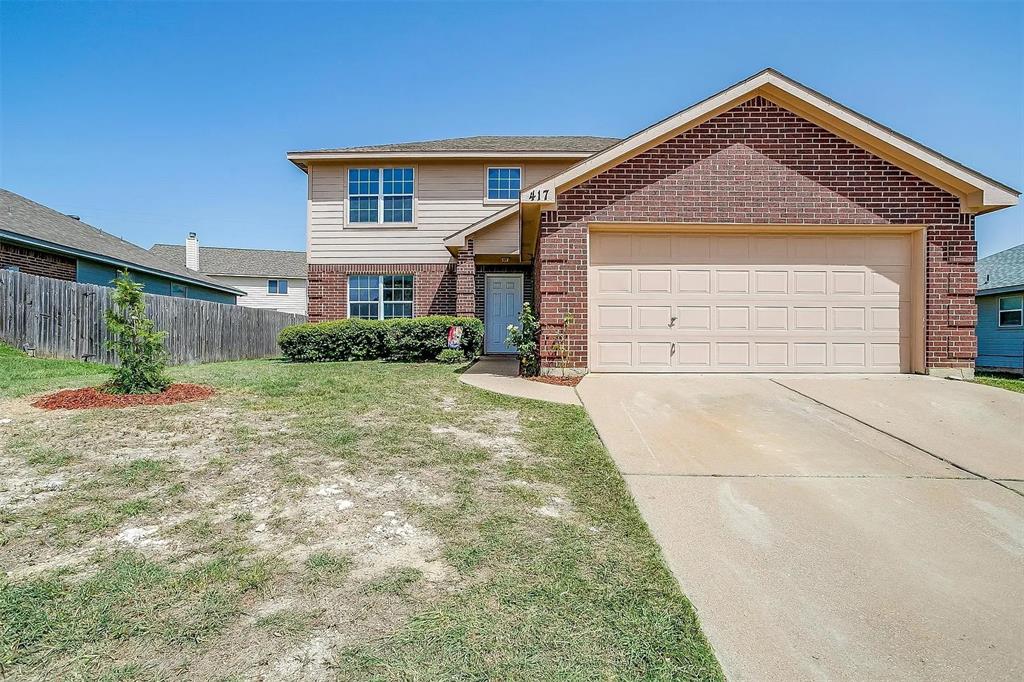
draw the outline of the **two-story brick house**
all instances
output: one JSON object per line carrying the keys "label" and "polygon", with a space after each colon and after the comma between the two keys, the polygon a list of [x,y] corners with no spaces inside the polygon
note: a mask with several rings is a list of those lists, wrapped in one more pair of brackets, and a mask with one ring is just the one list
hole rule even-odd
{"label": "two-story brick house", "polygon": [[312,320],[455,313],[484,319],[487,352],[507,352],[503,333],[525,299],[535,302],[542,322],[542,365],[546,371],[709,372],[919,372],[966,377],[974,370],[975,215],[1016,204],[1019,193],[955,162],[771,70],[766,70],[623,140],[563,137],[488,137],[289,153],[288,158],[308,174],[309,315]]}

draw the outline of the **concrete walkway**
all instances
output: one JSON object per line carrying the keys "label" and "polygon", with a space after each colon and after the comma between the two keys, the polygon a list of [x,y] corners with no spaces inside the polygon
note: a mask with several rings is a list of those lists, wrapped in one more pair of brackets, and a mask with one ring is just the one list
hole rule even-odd
{"label": "concrete walkway", "polygon": [[528,380],[518,376],[518,360],[513,357],[487,356],[480,358],[460,376],[460,381],[475,387],[511,396],[571,405],[582,405],[573,387],[549,384]]}
{"label": "concrete walkway", "polygon": [[579,395],[624,476],[673,573],[696,609],[729,680],[1021,680],[1024,676],[1024,498],[1016,490],[1024,489],[1024,396],[996,388],[924,377],[817,377],[671,376],[589,374],[578,387]]}

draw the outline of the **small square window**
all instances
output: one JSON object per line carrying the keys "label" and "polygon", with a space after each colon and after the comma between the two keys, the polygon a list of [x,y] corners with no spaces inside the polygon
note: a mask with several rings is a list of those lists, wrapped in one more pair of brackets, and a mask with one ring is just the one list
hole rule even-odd
{"label": "small square window", "polygon": [[187,286],[179,284],[172,283],[170,286],[170,296],[175,297],[187,298]]}
{"label": "small square window", "polygon": [[272,279],[268,281],[268,294],[283,295],[288,293],[288,284],[287,280],[280,279]]}
{"label": "small square window", "polygon": [[518,200],[521,188],[521,168],[500,168],[492,167],[487,169],[487,180],[486,195],[488,200],[505,201]]}
{"label": "small square window", "polygon": [[1019,327],[1024,326],[1024,296],[1007,296],[999,299],[998,322],[999,327]]}

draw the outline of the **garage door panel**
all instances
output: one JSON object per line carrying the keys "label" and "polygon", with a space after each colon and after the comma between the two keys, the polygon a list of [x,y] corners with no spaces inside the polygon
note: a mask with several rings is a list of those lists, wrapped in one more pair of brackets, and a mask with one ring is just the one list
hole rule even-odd
{"label": "garage door panel", "polygon": [[641,367],[657,367],[668,368],[671,366],[672,354],[672,342],[639,342],[636,344],[637,356],[637,364]]}
{"label": "garage door panel", "polygon": [[710,248],[711,238],[706,235],[674,235],[672,239],[671,252],[671,262],[678,264],[705,264],[710,262]]}
{"label": "garage door panel", "polygon": [[597,295],[610,294],[628,294],[633,293],[633,271],[629,269],[617,268],[601,268],[597,270],[596,287],[595,287]]}
{"label": "garage door panel", "polygon": [[760,295],[771,295],[788,294],[790,286],[790,274],[787,270],[781,269],[776,270],[757,270],[754,274],[754,289],[753,293]]}
{"label": "garage door panel", "polygon": [[888,372],[909,371],[911,313],[910,238],[903,235],[628,235],[592,234],[592,252],[610,261],[593,263],[590,270],[591,368],[596,371],[715,371]]}
{"label": "garage door panel", "polygon": [[637,293],[641,295],[655,293],[672,293],[672,271],[669,269],[652,269],[642,268],[637,270]]}
{"label": "garage door panel", "polygon": [[678,269],[676,276],[677,285],[676,292],[682,294],[711,294],[711,279],[712,271],[709,269]]}
{"label": "garage door panel", "polygon": [[759,263],[788,262],[790,254],[789,250],[790,239],[785,236],[753,236],[751,244],[751,257],[754,262]]}
{"label": "garage door panel", "polygon": [[785,368],[790,364],[789,351],[789,344],[785,342],[760,342],[754,344],[755,352],[755,364],[759,367]]}
{"label": "garage door panel", "polygon": [[720,269],[715,271],[715,293],[724,294],[747,294],[750,290],[750,272],[747,270],[722,270]]}
{"label": "garage door panel", "polygon": [[770,330],[789,331],[790,309],[785,306],[756,306],[754,310],[754,328],[760,331],[768,331]]}
{"label": "garage door panel", "polygon": [[641,305],[636,307],[638,319],[638,330],[651,329],[664,330],[669,328],[672,322],[672,306],[668,305],[655,306],[649,305]]}
{"label": "garage door panel", "polygon": [[629,305],[597,305],[596,310],[595,323],[599,331],[614,330],[628,330],[633,328],[632,317],[634,308]]}

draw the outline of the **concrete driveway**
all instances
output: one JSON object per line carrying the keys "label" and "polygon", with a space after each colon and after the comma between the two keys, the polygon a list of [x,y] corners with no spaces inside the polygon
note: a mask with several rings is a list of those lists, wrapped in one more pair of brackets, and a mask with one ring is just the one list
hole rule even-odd
{"label": "concrete driveway", "polygon": [[579,394],[628,483],[669,564],[697,610],[728,677],[733,680],[1002,680],[1024,680],[1024,395],[985,386],[915,376],[829,377],[666,376],[591,374],[579,384]]}

